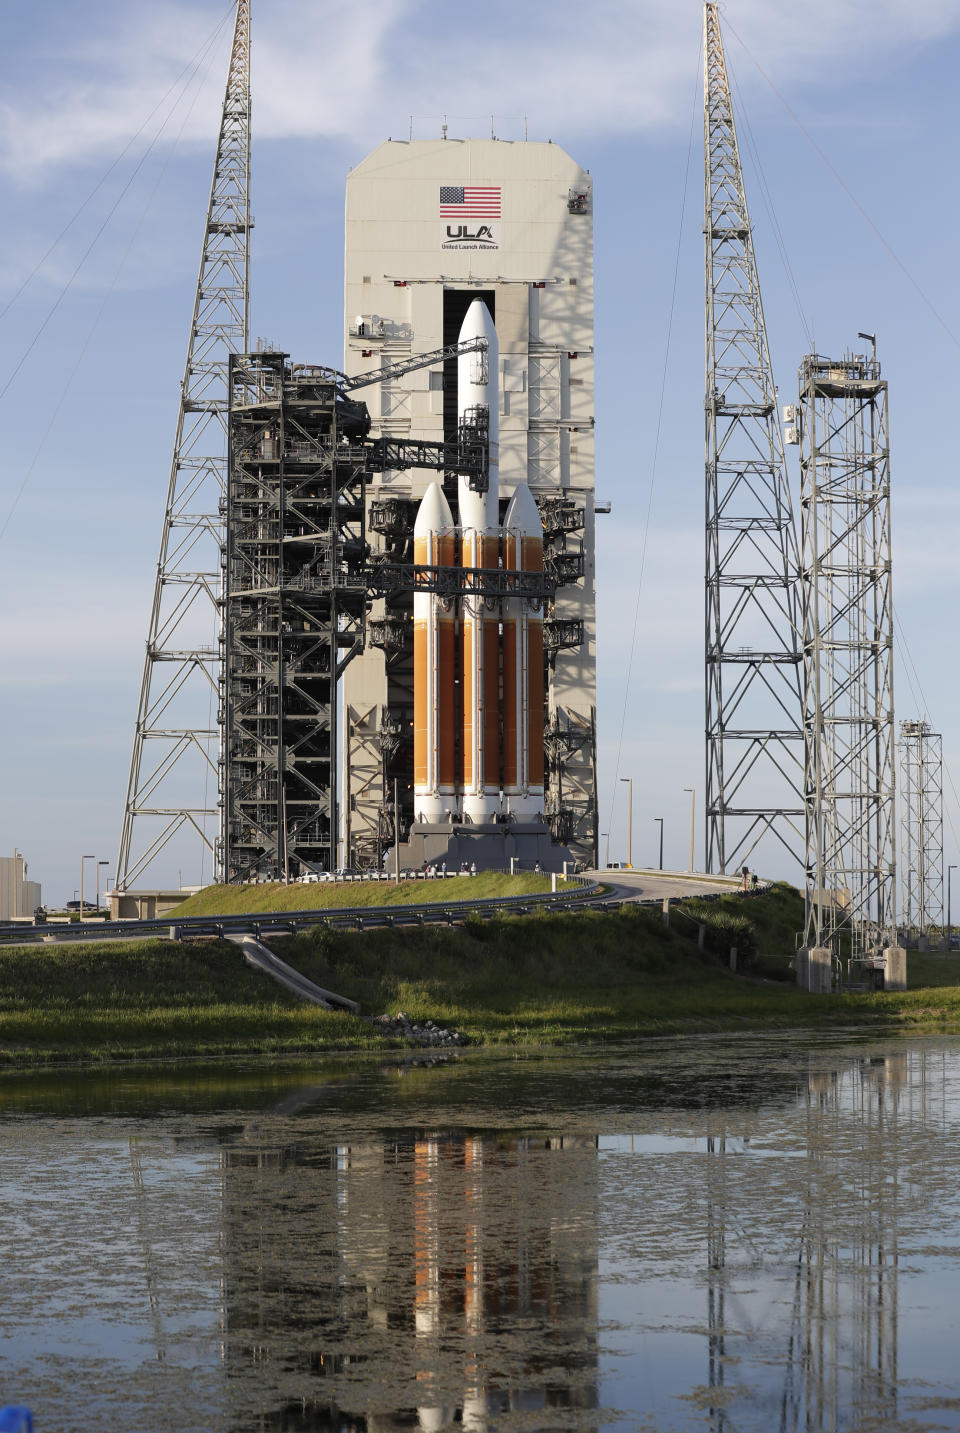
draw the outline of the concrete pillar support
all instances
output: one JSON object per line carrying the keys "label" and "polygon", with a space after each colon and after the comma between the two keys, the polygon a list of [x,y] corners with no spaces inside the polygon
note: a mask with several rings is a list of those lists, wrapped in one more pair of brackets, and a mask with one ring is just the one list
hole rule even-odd
{"label": "concrete pillar support", "polygon": [[884,949],[883,953],[885,964],[884,990],[904,991],[907,989],[907,950],[901,946],[892,946]]}
{"label": "concrete pillar support", "polygon": [[797,983],[800,988],[819,994],[829,994],[832,989],[832,966],[831,953],[829,947],[811,947],[798,950],[796,960]]}

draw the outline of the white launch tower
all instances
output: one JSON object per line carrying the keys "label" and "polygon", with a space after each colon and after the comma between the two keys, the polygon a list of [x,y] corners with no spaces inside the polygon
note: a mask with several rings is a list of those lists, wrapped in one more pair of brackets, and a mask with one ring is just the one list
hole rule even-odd
{"label": "white launch tower", "polygon": [[[453,816],[478,820],[544,816],[556,840],[591,865],[596,858],[593,283],[592,185],[588,174],[561,149],[550,143],[446,140],[384,143],[351,172],[346,186],[345,371],[351,375],[456,343],[472,301],[480,298],[494,325],[499,349],[488,391],[499,393],[498,412],[490,415],[493,473],[487,494],[463,493],[449,480],[442,494],[460,529],[461,561],[467,567],[467,532],[486,533],[485,554],[502,534],[499,561],[519,564],[533,504],[521,497],[511,508],[510,532],[502,524],[518,486],[528,485],[543,525],[544,564],[558,588],[542,615],[543,657],[539,656],[539,620],[531,627],[521,609],[487,613],[475,631],[495,626],[500,649],[494,674],[486,642],[485,699],[496,696],[499,726],[496,771],[489,757],[460,804],[436,767],[430,793],[416,780],[433,815],[451,798]],[[345,673],[347,859],[374,862],[393,834],[393,796],[398,792],[402,830],[419,817],[414,787],[414,597],[375,605],[366,648]],[[454,358],[443,370],[419,369],[365,390],[374,429],[389,437],[457,441],[463,390]],[[367,530],[373,548],[397,560],[414,558],[414,522],[432,478],[424,472],[385,473],[368,486]],[[530,743],[519,740],[517,727],[524,724],[534,746],[542,723],[522,706],[523,666],[533,655],[544,667],[543,757],[545,791],[537,791],[538,752],[530,768]],[[456,725],[458,771],[464,773],[464,680],[458,679],[449,718]],[[451,639],[441,614],[429,623],[429,641],[448,650]],[[484,508],[482,524],[470,516],[471,505]],[[419,522],[418,543],[425,542],[429,523]],[[428,507],[444,515],[436,493]],[[458,615],[460,652],[466,624]]]}

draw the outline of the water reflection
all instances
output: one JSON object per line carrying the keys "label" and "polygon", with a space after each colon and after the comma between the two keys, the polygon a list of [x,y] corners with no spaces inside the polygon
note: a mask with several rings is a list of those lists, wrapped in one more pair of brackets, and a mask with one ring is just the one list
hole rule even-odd
{"label": "water reflection", "polygon": [[294,1427],[419,1427],[430,1433],[458,1422],[475,1431],[499,1425],[506,1413],[538,1418],[538,1426],[553,1426],[546,1410],[563,1410],[560,1420],[597,1406],[597,1137],[528,1138],[420,1130],[346,1144],[312,1140],[229,1149],[224,1154],[226,1257],[224,1281],[228,1372],[241,1378],[253,1366],[273,1379],[277,1394],[323,1378],[328,1401]]}
{"label": "water reflection", "polygon": [[70,1089],[66,1116],[51,1094],[18,1084],[14,1112],[0,1123],[0,1388],[34,1403],[44,1427],[354,1430],[531,1429],[800,1430],[960,1428],[952,1328],[958,1258],[955,1154],[960,1123],[960,1045],[953,1039],[862,1043],[781,1038],[663,1042],[639,1052],[529,1060],[473,1058],[434,1068],[346,1064],[243,1073],[237,1089],[218,1071],[217,1089],[194,1100],[152,1081],[148,1097],[126,1076],[129,1109],[116,1088]]}

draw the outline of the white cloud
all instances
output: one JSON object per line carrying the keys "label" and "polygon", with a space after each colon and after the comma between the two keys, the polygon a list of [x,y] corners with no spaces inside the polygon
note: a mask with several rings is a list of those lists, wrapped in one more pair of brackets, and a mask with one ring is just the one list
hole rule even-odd
{"label": "white cloud", "polygon": [[[362,146],[405,130],[411,112],[422,132],[438,130],[440,113],[448,113],[454,133],[483,133],[489,114],[500,115],[504,137],[517,137],[524,113],[537,137],[642,131],[688,122],[698,80],[699,8],[662,0],[597,0],[586,25],[580,0],[530,0],[520,9],[498,0],[488,6],[482,28],[467,14],[426,0],[356,0],[348,7],[303,0],[278,0],[255,9],[253,21],[254,123],[258,138],[352,138]],[[25,183],[66,162],[116,153],[203,45],[222,12],[217,7],[166,3],[112,8],[81,0],[77,10],[89,12],[88,37],[44,68],[45,83],[37,89],[37,71],[7,75],[0,111],[0,167]],[[960,0],[922,0],[908,7],[902,0],[809,0],[802,6],[771,5],[768,0],[730,0],[725,11],[728,55],[745,83],[763,83],[735,35],[777,83],[804,82],[865,66],[910,44],[930,42],[960,29]],[[229,26],[225,26],[211,55],[203,92],[185,123],[184,138],[208,144],[219,101]],[[182,108],[168,126],[172,135],[181,123]],[[14,48],[5,63],[18,63]]]}

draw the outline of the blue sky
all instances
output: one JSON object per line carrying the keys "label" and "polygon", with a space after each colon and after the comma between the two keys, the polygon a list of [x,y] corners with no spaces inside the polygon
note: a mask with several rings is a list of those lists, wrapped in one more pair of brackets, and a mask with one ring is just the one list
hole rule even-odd
{"label": "blue sky", "polygon": [[[253,330],[305,359],[337,363],[342,351],[342,193],[346,170],[387,135],[436,135],[445,112],[452,134],[488,134],[491,112],[501,137],[554,138],[595,174],[597,241],[597,490],[615,509],[599,526],[601,831],[611,831],[611,856],[625,856],[625,798],[610,802],[617,769],[634,780],[634,860],[654,860],[658,817],[664,817],[666,864],[686,865],[689,785],[702,794],[703,343],[700,4],[601,0],[588,11],[569,0],[486,5],[481,35],[473,11],[425,0],[359,0],[349,7],[305,0],[254,0]],[[0,399],[4,460],[0,469],[1,851],[23,850],[50,900],[72,897],[84,852],[115,861],[174,423],[229,41],[229,4],[6,0],[0,61],[0,304]],[[810,331],[820,352],[839,353],[873,330],[891,395],[895,602],[917,678],[897,662],[897,717],[925,714],[942,733],[949,767],[960,757],[954,643],[959,491],[954,472],[960,314],[954,253],[957,216],[955,78],[960,60],[960,1],[772,4],[767,0],[728,0],[724,13],[770,339],[782,400],[790,401]],[[651,511],[624,737],[619,740],[647,506]],[[800,317],[763,201],[754,150],[801,300]],[[960,859],[960,816],[946,780],[947,860]],[[85,200],[89,201],[35,273],[36,265]],[[177,76],[202,61],[185,94]],[[667,357],[674,266],[679,278]],[[656,465],[654,459],[661,389],[665,395]]]}

